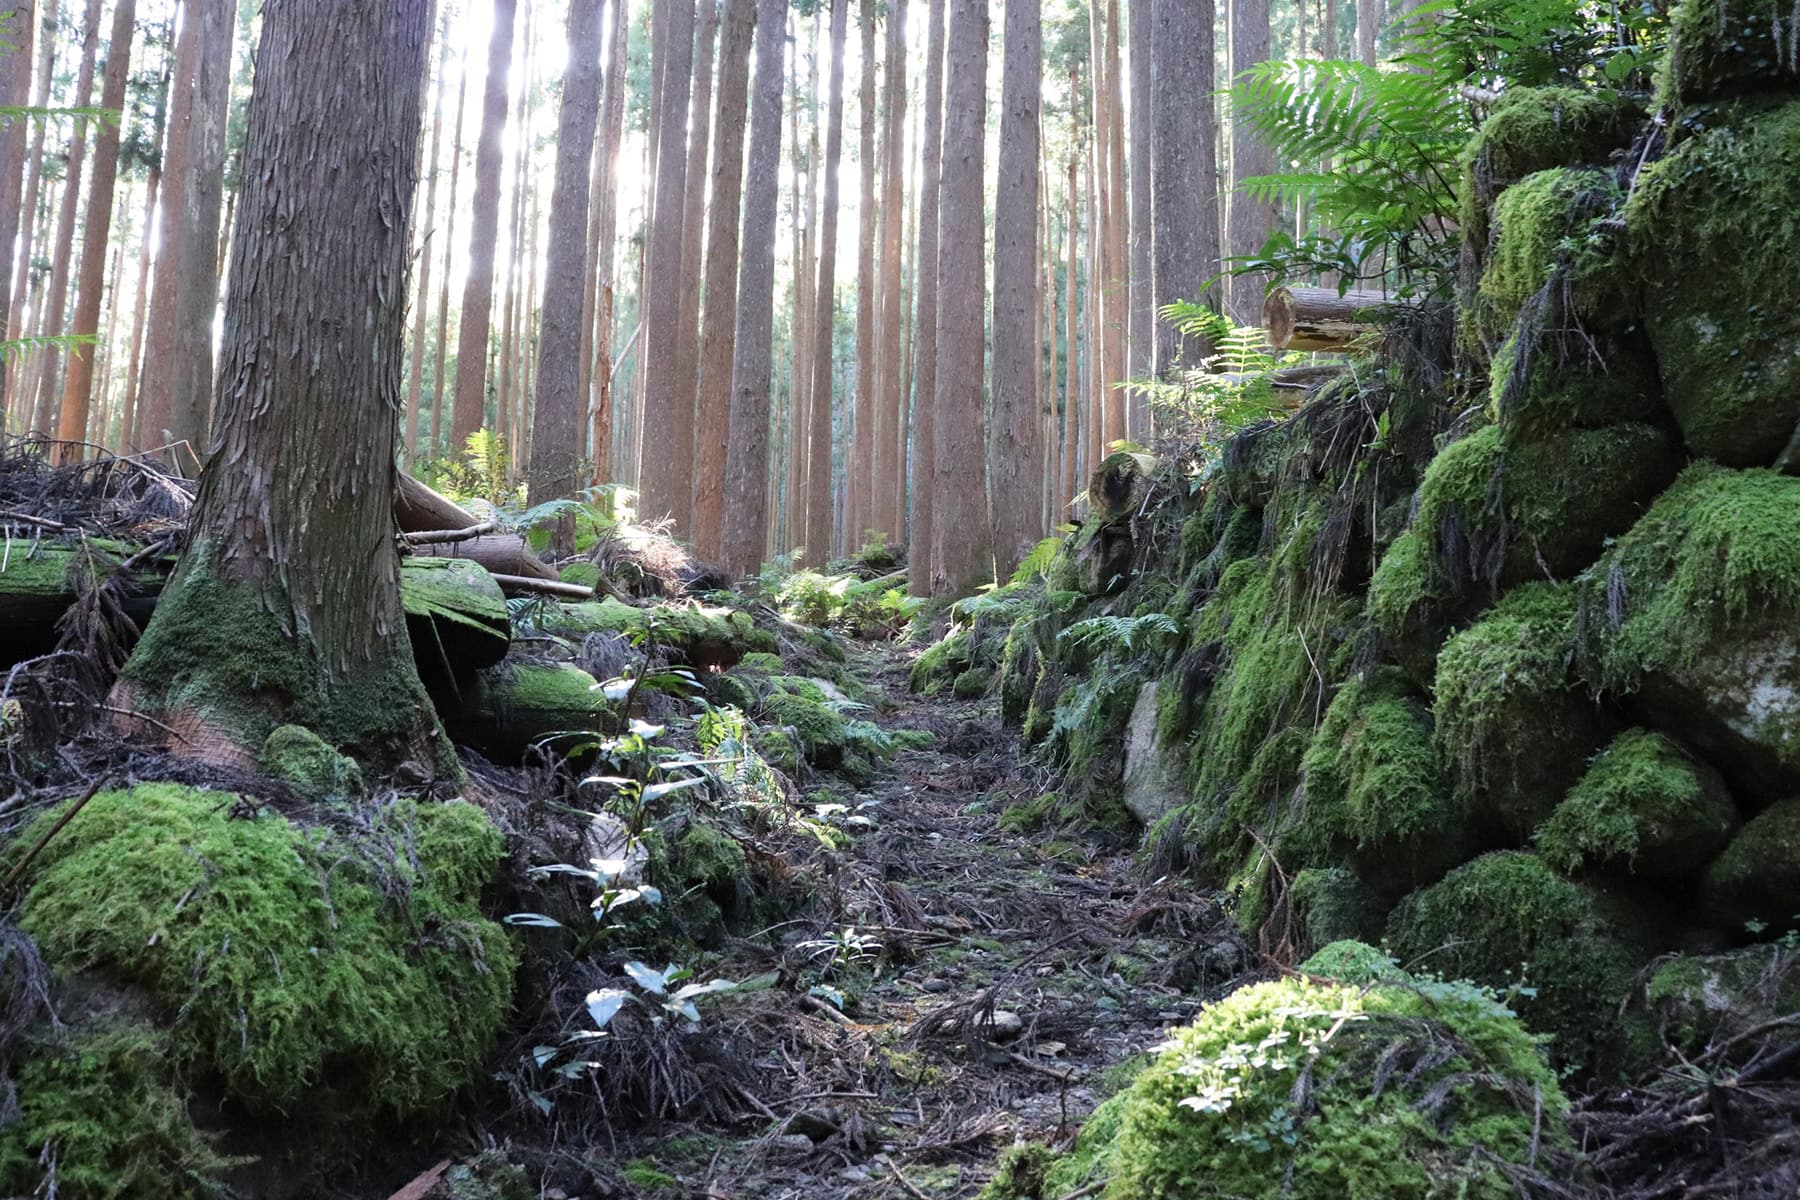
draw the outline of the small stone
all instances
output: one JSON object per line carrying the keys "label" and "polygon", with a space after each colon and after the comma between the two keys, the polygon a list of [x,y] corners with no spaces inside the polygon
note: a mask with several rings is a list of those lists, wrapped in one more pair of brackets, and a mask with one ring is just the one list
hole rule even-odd
{"label": "small stone", "polygon": [[997,1009],[993,1011],[991,1024],[986,1032],[995,1041],[1007,1041],[1019,1037],[1024,1032],[1024,1022],[1020,1015],[1011,1011]]}
{"label": "small stone", "polygon": [[803,1134],[789,1134],[775,1137],[773,1144],[776,1149],[786,1151],[801,1153],[810,1153],[814,1147],[812,1140]]}
{"label": "small stone", "polygon": [[838,1177],[843,1181],[855,1183],[862,1183],[869,1182],[872,1177],[867,1168],[860,1165],[853,1165],[841,1171]]}
{"label": "small stone", "polygon": [[952,985],[946,980],[939,978],[935,978],[926,981],[921,986],[923,991],[933,994],[940,994],[950,991]]}

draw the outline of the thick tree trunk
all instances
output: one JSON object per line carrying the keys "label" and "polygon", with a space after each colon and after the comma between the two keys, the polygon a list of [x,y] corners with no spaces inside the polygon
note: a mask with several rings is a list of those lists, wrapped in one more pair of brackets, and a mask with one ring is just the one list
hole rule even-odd
{"label": "thick tree trunk", "polygon": [[[409,762],[428,775],[458,773],[419,679],[405,625],[393,531],[395,414],[400,396],[410,209],[415,183],[428,19],[428,0],[266,0],[255,99],[249,112],[238,235],[234,238],[219,389],[218,450],[203,470],[182,564],[115,689],[120,706],[153,719],[138,730],[155,737],[172,728],[175,752],[215,762],[248,762],[274,725],[297,722],[377,767]],[[309,270],[291,269],[295,247],[305,248]]]}
{"label": "thick tree trunk", "polygon": [[1356,10],[1358,56],[1363,65],[1372,68],[1378,64],[1377,35],[1384,5],[1383,0],[1355,0]]}
{"label": "thick tree trunk", "polygon": [[[952,0],[949,37],[939,210],[944,222],[939,242],[936,350],[935,487],[979,514],[985,502],[983,283],[983,197],[988,13],[986,0]],[[993,553],[989,523],[976,518],[934,521],[936,571],[933,592],[962,597],[993,577]]]}
{"label": "thick tree trunk", "polygon": [[[1245,189],[1244,180],[1274,173],[1274,157],[1266,142],[1250,128],[1245,118],[1235,120],[1231,145],[1231,186],[1227,241],[1231,257],[1255,255],[1279,226],[1279,211],[1273,202],[1252,196]],[[1233,81],[1270,56],[1270,0],[1232,0],[1230,61]],[[1263,296],[1263,281],[1255,277],[1240,274],[1227,280],[1227,311],[1239,324],[1254,324],[1259,320]]]}
{"label": "thick tree trunk", "polygon": [[832,554],[834,502],[832,484],[833,445],[834,349],[838,176],[842,153],[844,59],[848,0],[833,0],[831,11],[832,64],[830,74],[820,231],[818,239],[818,268],[812,338],[813,354],[804,485],[805,543],[811,561],[822,563]]}
{"label": "thick tree trunk", "polygon": [[896,546],[903,540],[905,503],[904,374],[902,347],[904,319],[902,268],[905,163],[904,120],[906,104],[906,0],[890,0],[887,17],[883,190],[881,221],[881,324],[878,331],[879,395],[876,452],[874,456],[875,522]]}
{"label": "thick tree trunk", "polygon": [[744,189],[742,263],[738,275],[725,484],[727,497],[722,526],[722,561],[735,576],[748,576],[757,570],[763,549],[770,474],[768,456],[774,291],[774,252],[779,204],[785,0],[758,0],[755,35],[756,71],[751,116],[748,174]]}
{"label": "thick tree trunk", "polygon": [[154,120],[156,134],[146,185],[135,284],[127,369],[124,376],[118,436],[121,448],[132,451],[141,447],[136,438],[141,359],[148,306],[152,264],[151,249],[156,207],[159,196],[164,148],[167,140],[167,109],[173,64],[171,58],[165,68]]}
{"label": "thick tree trunk", "polygon": [[[567,54],[557,134],[557,154],[547,236],[556,249],[546,266],[540,322],[529,475],[530,499],[535,504],[572,495],[579,485],[583,418],[586,406],[582,392],[583,296],[588,267],[585,255],[590,160],[599,110],[600,72],[601,0],[571,0],[568,11]],[[572,522],[559,522],[557,540],[565,552],[572,550]]]}
{"label": "thick tree trunk", "polygon": [[494,292],[494,254],[499,232],[502,138],[508,115],[508,81],[518,0],[494,0],[481,125],[476,154],[468,269],[464,285],[457,348],[457,371],[450,436],[452,456],[483,423],[485,417],[488,347]]}
{"label": "thick tree trunk", "polygon": [[599,485],[614,481],[613,454],[615,431],[612,346],[615,294],[615,249],[618,203],[618,159],[622,136],[627,82],[627,0],[613,0],[608,70],[606,74],[599,148],[595,161],[594,226],[589,239],[594,248],[595,297],[592,320],[593,366],[590,406],[592,473],[590,482]]}
{"label": "thick tree trunk", "polygon": [[[1207,281],[1217,274],[1220,256],[1217,195],[1218,181],[1213,99],[1214,21],[1212,0],[1153,0],[1153,27],[1150,66],[1154,128],[1153,159],[1154,288],[1158,304],[1186,301],[1218,305],[1218,296],[1207,289]],[[1198,340],[1184,340],[1170,323],[1160,321],[1153,372],[1166,380],[1179,363],[1192,367],[1214,348]]]}
{"label": "thick tree trunk", "polygon": [[1036,542],[1042,467],[1041,430],[1037,386],[1040,361],[1037,325],[1038,150],[1041,94],[1042,32],[1038,0],[1008,0],[1005,7],[1003,89],[997,194],[995,203],[992,308],[993,350],[992,417],[987,440],[987,499],[996,577],[1005,580]]}
{"label": "thick tree trunk", "polygon": [[400,449],[402,466],[415,462],[419,453],[418,439],[424,365],[430,309],[437,189],[441,155],[445,83],[448,72],[448,37],[439,36],[434,39],[443,43],[432,104],[432,129],[423,221],[419,223],[419,281],[413,313],[413,327],[405,401],[405,432]]}
{"label": "thick tree trunk", "polygon": [[[12,251],[21,230],[21,196],[28,139],[28,122],[15,119],[0,125],[0,340],[4,340],[10,324],[12,294],[11,283]],[[18,107],[28,104],[32,69],[32,49],[36,23],[34,0],[0,0],[0,106]],[[0,430],[5,429],[10,364],[0,362]]]}
{"label": "thick tree trunk", "polygon": [[727,486],[727,439],[717,434],[731,426],[733,353],[736,323],[746,111],[751,43],[757,18],[756,0],[724,0],[718,95],[704,289],[705,317],[701,333],[694,503],[694,547],[701,559],[719,560],[723,550],[723,509]]}
{"label": "thick tree trunk", "polygon": [[[98,335],[105,292],[107,251],[110,235],[123,120],[102,122],[96,139],[83,232],[81,268],[73,320],[69,332],[78,338]],[[84,448],[78,444],[87,440],[96,361],[105,346],[101,344],[72,349],[61,395],[55,460],[72,463],[84,457]],[[116,0],[103,80],[101,107],[122,112],[130,58],[135,32],[135,0]]]}
{"label": "thick tree trunk", "polygon": [[937,493],[936,462],[938,279],[946,33],[945,0],[928,0],[926,69],[922,96],[923,118],[919,203],[914,354],[912,446],[913,473],[908,548],[909,588],[914,595],[929,595],[935,586],[936,500]]}

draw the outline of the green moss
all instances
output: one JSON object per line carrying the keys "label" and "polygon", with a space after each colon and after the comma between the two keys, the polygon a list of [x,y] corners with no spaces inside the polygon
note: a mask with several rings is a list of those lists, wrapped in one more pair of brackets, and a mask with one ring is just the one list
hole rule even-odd
{"label": "green moss", "polygon": [[1597,758],[1536,835],[1538,849],[1548,863],[1560,870],[1571,873],[1585,866],[1626,868],[1637,874],[1666,879],[1686,878],[1723,848],[1738,824],[1735,809],[1716,771],[1689,756],[1663,735],[1638,728],[1621,733]]}
{"label": "green moss", "polygon": [[591,739],[600,730],[614,728],[618,718],[615,704],[607,700],[596,679],[571,663],[550,663],[525,660],[510,660],[480,673],[466,691],[466,707],[450,725],[457,740],[496,760],[517,762],[535,745],[556,745]]}
{"label": "green moss", "polygon": [[563,582],[591,588],[597,588],[602,578],[599,568],[595,563],[586,561],[576,561],[564,565],[559,572],[559,579]]}
{"label": "green moss", "polygon": [[[1731,466],[1767,466],[1786,451],[1800,417],[1800,356],[1792,352],[1800,336],[1800,276],[1768,266],[1800,257],[1800,210],[1792,201],[1800,191],[1800,100],[1771,111],[1751,113],[1682,141],[1671,153],[1644,169],[1625,209],[1634,266],[1644,283],[1647,329],[1659,365],[1664,395],[1692,452]],[[1690,0],[1689,9],[1717,10]]]}
{"label": "green moss", "polygon": [[1493,213],[1498,232],[1479,285],[1480,319],[1493,341],[1505,336],[1529,301],[1557,274],[1566,284],[1575,315],[1587,322],[1612,325],[1631,314],[1620,279],[1623,251],[1613,218],[1624,197],[1609,171],[1556,167],[1532,174],[1500,193]]}
{"label": "green moss", "polygon": [[1633,949],[1616,936],[1591,891],[1556,874],[1535,854],[1499,851],[1479,857],[1403,902],[1389,919],[1388,941],[1401,963],[1499,988],[1524,987],[1517,1000],[1521,1015],[1532,1028],[1553,1035],[1555,1054],[1564,1063],[1592,1066],[1613,1037],[1616,1012],[1640,960]]}
{"label": "green moss", "polygon": [[1303,932],[1306,947],[1321,947],[1340,941],[1379,937],[1385,915],[1384,909],[1371,889],[1350,870],[1339,867],[1309,867],[1296,872],[1290,884],[1288,898]]}
{"label": "green moss", "polygon": [[841,713],[824,703],[809,697],[785,693],[776,693],[763,700],[760,715],[761,722],[789,731],[812,764],[828,769],[842,762],[846,743],[846,721]]}
{"label": "green moss", "polygon": [[[1042,1195],[1058,1200],[1084,1187],[1110,1177],[1110,1156],[1117,1141],[1127,1103],[1126,1095],[1121,1091],[1100,1103],[1083,1123],[1071,1150],[1048,1166],[1045,1172]],[[1136,1068],[1131,1075],[1133,1081],[1149,1066],[1148,1061],[1133,1060]]]}
{"label": "green moss", "polygon": [[1397,965],[1392,958],[1365,942],[1347,939],[1334,941],[1324,946],[1299,965],[1298,970],[1305,974],[1336,982],[1360,986],[1379,984],[1404,984],[1413,982],[1412,977]]}
{"label": "green moss", "polygon": [[1800,948],[1770,943],[1722,954],[1677,956],[1659,965],[1644,987],[1642,1017],[1648,1022],[1656,1047],[1671,1046],[1690,1059],[1714,1045],[1768,1022],[1800,1011]]}
{"label": "green moss", "polygon": [[1479,172],[1490,187],[1510,184],[1532,174],[1552,168],[1604,163],[1608,150],[1629,140],[1635,112],[1615,98],[1570,87],[1516,87],[1505,90],[1462,156],[1466,169]]}
{"label": "green moss", "polygon": [[1383,554],[1370,581],[1366,609],[1382,636],[1385,650],[1413,679],[1428,682],[1435,670],[1437,655],[1458,608],[1444,572],[1427,546],[1427,540],[1416,525],[1395,538]]}
{"label": "green moss", "polygon": [[660,1169],[655,1160],[648,1158],[638,1158],[627,1163],[622,1171],[623,1179],[634,1189],[651,1194],[680,1192],[682,1186],[677,1178]]}
{"label": "green moss", "polygon": [[258,763],[265,773],[289,784],[302,795],[313,800],[353,797],[363,794],[364,784],[360,769],[354,760],[339,754],[316,734],[300,725],[282,725],[273,730],[263,744]]}
{"label": "green moss", "polygon": [[77,1031],[68,1041],[38,1047],[16,1072],[20,1120],[0,1134],[0,1187],[15,1195],[35,1194],[46,1173],[39,1156],[48,1147],[58,1194],[77,1200],[188,1200],[220,1191],[219,1175],[231,1166],[194,1127],[181,1092],[171,1085],[167,1041],[153,1030],[128,1024],[103,1023]]}
{"label": "green moss", "polygon": [[638,644],[652,643],[675,652],[691,665],[722,669],[735,665],[749,652],[771,653],[775,648],[774,635],[757,627],[749,614],[734,609],[687,603],[658,604],[638,607],[610,597],[595,602],[561,605],[542,621],[546,629],[571,637],[600,633],[625,637]]}
{"label": "green moss", "polygon": [[[1208,1197],[1281,1195],[1299,1200],[1374,1200],[1378,1197],[1500,1199],[1515,1194],[1500,1162],[1525,1163],[1544,1135],[1558,1142],[1557,1124],[1568,1106],[1532,1040],[1508,1013],[1471,988],[1436,985],[1429,994],[1401,987],[1322,986],[1291,978],[1245,987],[1204,1011],[1192,1026],[1176,1031],[1161,1056],[1132,1087],[1111,1157],[1112,1182],[1104,1195],[1115,1200],[1201,1200]],[[1401,1073],[1382,1068],[1396,1054],[1417,1066]],[[1476,1076],[1498,1082],[1472,1085]]]}
{"label": "green moss", "polygon": [[1539,330],[1524,370],[1518,370],[1520,339],[1531,331],[1515,328],[1494,356],[1490,370],[1491,413],[1508,435],[1547,438],[1567,429],[1602,429],[1609,426],[1659,422],[1664,414],[1654,360],[1642,330],[1570,332],[1563,328]]}
{"label": "green moss", "polygon": [[[376,1114],[403,1115],[436,1107],[480,1075],[510,1002],[514,959],[508,939],[476,908],[477,892],[502,857],[501,837],[481,812],[465,804],[396,804],[380,820],[381,836],[366,844],[296,827],[280,816],[233,817],[239,799],[162,783],[96,795],[34,862],[20,921],[59,971],[91,971],[143,988],[170,1022],[171,1057],[178,1068],[212,1076],[245,1105],[351,1126]],[[389,897],[410,895],[404,907]]]}
{"label": "green moss", "polygon": [[449,675],[492,665],[505,656],[513,630],[505,596],[491,575],[476,562],[449,557],[415,556],[402,559],[401,598],[411,640],[424,663],[443,667]]}
{"label": "green moss", "polygon": [[1776,0],[1680,0],[1670,13],[1669,52],[1659,84],[1658,108],[1755,92],[1792,92],[1800,76],[1800,63],[1795,56],[1791,7]]}
{"label": "green moss", "polygon": [[1011,1146],[1002,1151],[998,1159],[995,1173],[977,1196],[977,1200],[1034,1200],[1046,1191],[1044,1180],[1046,1170],[1055,1158],[1055,1154],[1042,1144],[1028,1143]]}
{"label": "green moss", "polygon": [[1761,928],[1780,931],[1800,928],[1800,798],[1780,801],[1749,820],[1721,855],[1709,866],[1703,881],[1703,897],[1709,911],[1729,928],[1740,929],[1756,922]]}
{"label": "green moss", "polygon": [[955,677],[952,692],[957,699],[968,700],[979,698],[987,693],[993,679],[993,671],[987,668],[975,667],[962,672]]}

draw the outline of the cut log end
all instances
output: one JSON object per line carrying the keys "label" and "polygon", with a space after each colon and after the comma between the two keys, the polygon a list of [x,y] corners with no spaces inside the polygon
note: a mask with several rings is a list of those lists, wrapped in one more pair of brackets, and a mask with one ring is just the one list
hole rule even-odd
{"label": "cut log end", "polygon": [[1277,350],[1310,351],[1347,351],[1360,341],[1378,333],[1397,301],[1378,292],[1352,291],[1341,294],[1334,288],[1276,287],[1270,291],[1264,302],[1263,317],[1270,345]]}

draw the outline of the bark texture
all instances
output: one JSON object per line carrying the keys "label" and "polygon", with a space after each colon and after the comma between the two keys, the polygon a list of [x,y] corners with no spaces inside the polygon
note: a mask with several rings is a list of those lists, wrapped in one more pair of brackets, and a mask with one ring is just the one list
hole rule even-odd
{"label": "bark texture", "polygon": [[[0,340],[4,339],[10,322],[12,249],[20,229],[21,196],[28,138],[27,121],[15,120],[0,125]],[[0,106],[24,106],[29,100],[35,20],[33,0],[0,0]],[[0,429],[5,425],[10,370],[8,364],[0,363]]]}
{"label": "bark texture", "polygon": [[[1253,197],[1244,188],[1245,179],[1271,174],[1275,167],[1273,155],[1266,142],[1250,128],[1247,120],[1239,118],[1234,125],[1231,149],[1231,189],[1227,247],[1232,257],[1256,255],[1276,229],[1280,215],[1274,202]],[[1232,0],[1230,61],[1234,80],[1270,56],[1270,0]],[[1259,320],[1264,288],[1261,279],[1240,274],[1227,280],[1227,308],[1234,321],[1251,325]]]}
{"label": "bark texture", "polygon": [[[1148,377],[1153,371],[1157,320],[1153,296],[1152,153],[1153,140],[1152,67],[1152,33],[1154,0],[1128,0],[1127,33],[1130,73],[1128,166],[1130,201],[1129,256],[1130,284],[1129,292],[1128,367],[1132,378]],[[1129,423],[1137,440],[1147,440],[1149,414],[1141,392],[1134,389],[1129,396]]]}
{"label": "bark texture", "polygon": [[832,65],[830,74],[822,200],[813,327],[813,357],[810,390],[806,467],[803,482],[805,516],[805,544],[812,561],[823,562],[831,554],[833,525],[832,468],[833,335],[835,312],[835,274],[838,209],[838,173],[842,148],[844,54],[848,0],[833,0],[831,15]]}
{"label": "bark texture", "polygon": [[909,537],[909,587],[914,595],[929,595],[934,581],[936,468],[936,337],[937,323],[940,197],[943,138],[944,64],[946,40],[945,0],[929,0],[924,85],[918,232],[913,384],[915,417],[912,426],[913,473]]}
{"label": "bark texture", "polygon": [[603,107],[591,200],[595,227],[590,233],[590,245],[593,249],[594,297],[592,324],[593,370],[590,394],[591,449],[593,460],[592,484],[613,482],[614,430],[612,331],[613,327],[618,174],[617,164],[622,136],[626,86],[627,0],[611,0],[611,26],[608,69],[605,74]]}
{"label": "bark texture", "polygon": [[889,0],[886,46],[882,208],[881,215],[881,274],[878,370],[879,410],[874,468],[875,524],[895,543],[902,541],[906,490],[905,440],[903,435],[905,399],[902,342],[904,315],[902,264],[905,165],[904,120],[906,105],[906,0]]}
{"label": "bark texture", "polygon": [[859,172],[856,341],[852,460],[849,469],[849,499],[847,525],[848,548],[855,549],[873,529],[875,414],[878,366],[876,359],[878,309],[876,291],[878,210],[876,160],[879,117],[876,106],[876,0],[862,0],[859,30],[861,37],[859,105]]}
{"label": "bark texture", "polygon": [[417,456],[424,361],[429,323],[437,191],[441,154],[445,81],[447,76],[448,48],[446,44],[441,56],[431,107],[433,115],[423,221],[417,224],[419,279],[412,315],[413,325],[405,400],[405,432],[401,444],[402,465],[413,462]]}
{"label": "bark texture", "polygon": [[[1151,79],[1153,119],[1153,155],[1154,293],[1157,306],[1183,300],[1218,304],[1217,295],[1208,293],[1205,282],[1217,274],[1220,254],[1217,157],[1213,99],[1214,17],[1212,0],[1153,0]],[[1191,366],[1212,347],[1198,343],[1185,343],[1170,323],[1159,321],[1153,371],[1165,379],[1180,360]]]}

